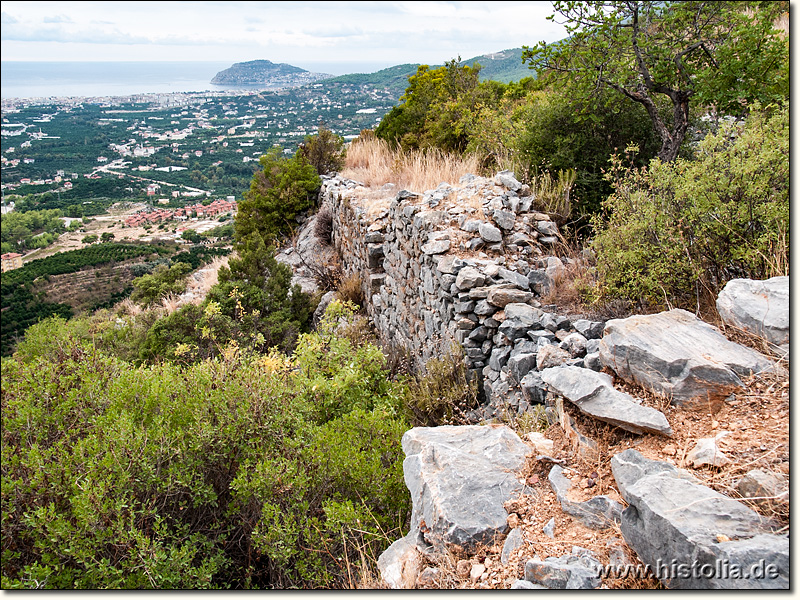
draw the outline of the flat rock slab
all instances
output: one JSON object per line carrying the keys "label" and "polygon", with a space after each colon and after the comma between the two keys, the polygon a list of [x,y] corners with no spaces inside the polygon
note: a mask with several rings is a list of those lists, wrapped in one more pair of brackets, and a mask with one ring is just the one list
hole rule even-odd
{"label": "flat rock slab", "polygon": [[578,367],[564,365],[545,369],[541,373],[541,378],[551,389],[571,402],[585,414],[634,433],[655,433],[670,436],[673,432],[664,414],[653,408],[637,404],[630,395],[615,389],[609,375]]}
{"label": "flat rock slab", "polygon": [[720,293],[716,303],[717,309],[724,323],[747,331],[759,336],[778,347],[786,345],[788,350],[790,330],[789,276],[780,276],[765,280],[737,279],[729,281]]}
{"label": "flat rock slab", "polygon": [[632,448],[614,456],[611,461],[612,471],[620,491],[629,505],[622,513],[620,528],[627,544],[667,587],[682,589],[789,589],[789,541],[787,536],[774,535],[766,519],[744,505],[701,484],[689,474],[667,463],[647,459]]}
{"label": "flat rock slab", "polygon": [[515,472],[523,466],[530,448],[508,427],[476,426],[441,426],[428,428],[414,428],[403,434],[402,445],[406,458],[403,465],[405,481],[412,498],[411,532],[420,531],[423,542],[433,547],[434,552],[442,552],[453,545],[465,548],[491,543],[495,537],[508,531],[506,520],[508,515],[502,504],[523,490]]}
{"label": "flat rock slab", "polygon": [[774,365],[768,358],[748,348],[727,340],[719,330],[681,309],[675,309],[667,312],[607,321],[600,345],[600,361],[624,379],[634,382],[654,392],[670,398],[673,404],[694,406],[705,409],[719,406],[728,396],[744,387],[740,378],[765,371]]}

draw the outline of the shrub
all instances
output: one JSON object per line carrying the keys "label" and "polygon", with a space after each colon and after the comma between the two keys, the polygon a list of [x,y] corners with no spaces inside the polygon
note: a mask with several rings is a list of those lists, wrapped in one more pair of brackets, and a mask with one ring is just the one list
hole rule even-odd
{"label": "shrub", "polygon": [[107,355],[83,339],[86,332],[71,330],[63,321],[52,320],[31,328],[19,355],[2,363],[2,587],[63,589],[134,588],[285,588],[346,587],[348,565],[378,554],[397,536],[410,513],[410,499],[403,483],[401,436],[408,426],[401,412],[404,387],[387,379],[377,347],[358,347],[336,335],[336,324],[352,318],[352,309],[335,302],[321,331],[301,337],[295,358],[278,354],[252,355],[231,343],[221,348],[220,356],[184,367],[168,362],[155,366],[135,367]]}
{"label": "shrub", "polygon": [[319,210],[315,218],[314,227],[314,234],[317,240],[321,242],[324,245],[332,245],[333,223],[333,214],[328,206],[325,206]]}
{"label": "shrub", "polygon": [[236,238],[240,241],[255,231],[266,239],[278,236],[291,234],[296,226],[295,218],[300,213],[314,206],[320,186],[320,180],[314,168],[299,151],[294,157],[286,158],[280,148],[274,148],[259,159],[262,169],[254,174],[249,191],[245,194],[245,198],[239,203],[235,223]]}
{"label": "shrub", "polygon": [[300,147],[300,153],[316,170],[319,175],[328,175],[339,171],[343,167],[346,153],[343,138],[335,134],[329,129],[320,124],[317,135],[306,137],[305,141]]}
{"label": "shrub", "polygon": [[337,298],[344,302],[349,302],[359,307],[363,308],[365,304],[364,294],[361,276],[357,273],[353,273],[340,280],[337,291]]}
{"label": "shrub", "polygon": [[456,422],[461,420],[468,409],[473,408],[478,397],[477,381],[470,378],[464,361],[463,352],[455,345],[449,353],[441,358],[432,358],[426,363],[424,374],[419,374],[409,382],[409,393],[407,397],[407,406],[410,410],[415,422],[423,426],[432,426]]}
{"label": "shrub", "polygon": [[186,276],[191,270],[191,266],[183,262],[178,262],[169,267],[164,264],[159,265],[151,274],[146,274],[133,280],[134,291],[131,295],[131,300],[140,303],[145,306],[158,301],[170,294],[181,294],[186,288]]}
{"label": "shrub", "polygon": [[728,123],[717,134],[710,134],[698,145],[695,160],[678,159],[673,163],[652,162],[647,169],[625,168],[617,158],[610,173],[615,192],[605,203],[605,220],[595,220],[599,232],[593,243],[597,256],[597,269],[601,296],[630,299],[645,305],[673,305],[693,309],[714,298],[728,280],[741,277],[760,279],[788,273],[789,191],[789,148],[788,107],[768,111],[754,110],[744,123]]}

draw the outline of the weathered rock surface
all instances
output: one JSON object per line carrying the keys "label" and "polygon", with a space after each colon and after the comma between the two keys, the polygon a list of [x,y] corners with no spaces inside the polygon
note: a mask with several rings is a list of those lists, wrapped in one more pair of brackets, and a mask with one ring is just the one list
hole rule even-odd
{"label": "weathered rock surface", "polygon": [[616,501],[605,495],[595,497],[583,502],[573,502],[568,497],[568,493],[573,484],[563,473],[563,468],[555,464],[548,475],[548,480],[560,503],[563,511],[577,518],[586,526],[593,529],[603,529],[611,526],[620,521],[622,506]]}
{"label": "weathered rock surface", "polygon": [[789,276],[780,276],[761,281],[746,279],[735,279],[728,282],[717,298],[716,306],[721,318],[726,324],[742,329],[759,336],[788,353],[790,327]]}
{"label": "weathered rock surface", "polygon": [[789,498],[789,487],[784,477],[775,473],[765,471],[758,469],[754,469],[745,474],[739,482],[736,489],[743,498],[754,499],[754,502],[766,507],[775,506],[781,504],[788,504]]}
{"label": "weathered rock surface", "polygon": [[422,538],[437,551],[442,551],[450,544],[465,548],[490,542],[496,534],[504,534],[508,529],[504,502],[521,491],[522,485],[517,480],[514,471],[522,467],[529,449],[516,434],[506,427],[472,426],[442,426],[430,428],[415,428],[406,432],[401,441],[407,457],[403,465],[406,484],[410,491],[412,500],[412,514],[411,531],[422,531]]}
{"label": "weathered rock surface", "polygon": [[380,556],[378,560],[378,568],[385,583],[394,589],[411,589],[415,587],[422,563],[422,556],[416,545],[416,532],[409,534],[393,543]]}
{"label": "weathered rock surface", "polygon": [[[611,460],[613,474],[621,493],[630,506],[622,512],[621,529],[627,544],[667,587],[683,589],[789,589],[789,538],[773,534],[766,519],[742,504],[699,483],[689,474],[667,463],[647,459],[631,448],[616,455]],[[732,570],[752,575],[760,566],[764,566],[764,576],[736,577]],[[684,577],[680,570],[684,570],[690,576]],[[721,565],[730,567],[727,571]]]}
{"label": "weathered rock surface", "polygon": [[600,345],[600,361],[624,379],[635,382],[657,393],[668,397],[676,405],[717,406],[729,396],[744,387],[740,377],[765,371],[772,366],[772,362],[761,354],[728,340],[715,328],[683,310],[675,309],[667,312],[608,321]]}
{"label": "weathered rock surface", "polygon": [[634,433],[656,433],[671,436],[672,430],[664,414],[657,410],[634,402],[631,396],[615,389],[609,375],[578,367],[564,365],[546,369],[541,372],[542,380],[556,392],[571,402],[584,413],[598,419]]}
{"label": "weathered rock surface", "polygon": [[730,459],[723,452],[718,443],[728,432],[720,432],[713,438],[705,438],[698,440],[694,448],[688,453],[686,458],[695,467],[707,466],[720,467],[730,463]]}
{"label": "weathered rock surface", "polygon": [[591,556],[585,555],[578,556],[571,554],[560,557],[548,557],[544,561],[528,560],[525,566],[525,579],[533,583],[543,585],[550,589],[593,589],[599,587],[601,582],[600,571],[602,564]]}

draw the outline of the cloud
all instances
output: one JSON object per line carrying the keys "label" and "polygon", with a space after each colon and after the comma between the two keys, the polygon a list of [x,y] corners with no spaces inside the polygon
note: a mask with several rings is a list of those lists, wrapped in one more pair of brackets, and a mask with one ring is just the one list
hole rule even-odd
{"label": "cloud", "polygon": [[0,24],[5,25],[12,25],[18,23],[17,19],[5,12],[1,12],[0,15]]}
{"label": "cloud", "polygon": [[73,23],[72,19],[64,15],[57,15],[55,16],[47,16],[43,18],[43,23]]}

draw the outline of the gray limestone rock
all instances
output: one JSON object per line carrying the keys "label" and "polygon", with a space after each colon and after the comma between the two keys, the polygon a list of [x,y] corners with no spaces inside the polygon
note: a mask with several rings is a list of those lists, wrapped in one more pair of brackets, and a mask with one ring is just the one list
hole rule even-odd
{"label": "gray limestone rock", "polygon": [[585,319],[578,319],[573,324],[573,326],[577,332],[584,336],[588,340],[597,339],[599,340],[603,334],[604,323],[592,321]]}
{"label": "gray limestone rock", "polygon": [[788,351],[790,329],[789,276],[781,276],[761,281],[746,279],[735,279],[728,282],[718,296],[716,304],[720,316],[725,324],[742,329],[759,336],[778,347],[785,346]]}
{"label": "gray limestone rock", "polygon": [[424,254],[429,255],[436,255],[441,254],[446,252],[450,249],[451,243],[449,240],[432,240],[422,245],[421,249]]}
{"label": "gray limestone rock", "polygon": [[529,281],[527,277],[516,271],[503,268],[498,268],[498,276],[505,281],[513,284],[520,289],[527,291],[529,290]]}
{"label": "gray limestone rock", "polygon": [[537,221],[537,231],[541,234],[545,236],[558,236],[558,229],[555,223],[549,220],[547,221]]}
{"label": "gray limestone rock", "polygon": [[565,363],[572,358],[569,353],[551,344],[547,344],[540,348],[537,354],[537,369],[541,371],[548,368],[557,366]]}
{"label": "gray limestone rock", "polygon": [[585,337],[579,333],[571,333],[564,338],[559,345],[560,348],[566,350],[573,357],[581,357],[586,355],[586,343],[587,341]]}
{"label": "gray limestone rock", "polygon": [[612,369],[623,379],[635,382],[655,392],[669,397],[674,404],[685,405],[700,404],[704,407],[718,405],[731,394],[743,388],[741,377],[762,372],[773,366],[771,361],[757,352],[728,340],[715,328],[701,321],[681,308],[662,313],[607,321],[600,347],[600,358],[604,365]]}
{"label": "gray limestone rock", "polygon": [[587,527],[595,529],[603,529],[611,526],[620,521],[622,506],[616,501],[605,495],[597,496],[583,502],[574,502],[569,499],[568,493],[573,483],[564,476],[562,467],[554,464],[548,476],[548,480],[560,503],[563,511],[579,519]]}
{"label": "gray limestone rock", "polygon": [[787,482],[783,476],[772,472],[768,472],[759,469],[755,469],[748,472],[738,483],[736,489],[739,494],[745,498],[752,499],[761,506],[768,507],[788,503],[789,499],[789,487]]}
{"label": "gray limestone rock", "polygon": [[525,303],[509,303],[505,305],[505,315],[507,319],[515,319],[520,321],[530,327],[538,327],[543,314],[541,310]]}
{"label": "gray limestone rock", "polygon": [[407,534],[393,543],[379,556],[377,564],[383,580],[387,584],[393,589],[414,589],[422,564],[422,556],[416,545],[417,532]]}
{"label": "gray limestone rock", "polygon": [[525,376],[536,366],[536,353],[522,352],[515,350],[509,355],[508,363],[509,375],[515,383],[520,383]]}
{"label": "gray limestone rock", "polygon": [[466,290],[481,286],[485,283],[485,276],[475,268],[470,266],[466,266],[459,271],[455,281],[456,287],[460,290]]}
{"label": "gray limestone rock", "polygon": [[511,554],[523,545],[523,538],[521,529],[515,528],[508,534],[502,548],[500,561],[503,565],[507,564]]}
{"label": "gray limestone rock", "polygon": [[529,288],[541,296],[548,294],[554,285],[552,278],[548,275],[544,269],[533,269],[528,272]]}
{"label": "gray limestone rock", "polygon": [[428,428],[415,428],[406,432],[401,441],[406,458],[403,464],[405,481],[412,498],[411,531],[420,531],[426,543],[432,545],[435,551],[443,551],[451,544],[467,549],[482,543],[490,543],[495,535],[508,531],[507,516],[503,503],[524,489],[513,473],[524,465],[529,448],[516,434],[506,427],[458,426],[442,426]]}
{"label": "gray limestone rock", "polygon": [[481,222],[478,232],[482,239],[487,242],[492,243],[498,243],[502,241],[502,234],[500,230],[496,227],[488,223]]}
{"label": "gray limestone rock", "polygon": [[516,220],[516,216],[514,212],[503,210],[495,210],[492,215],[493,219],[498,226],[505,231],[509,231],[513,229]]}
{"label": "gray limestone rock", "polygon": [[670,436],[673,432],[664,414],[655,409],[635,403],[629,394],[615,390],[610,375],[572,366],[560,366],[542,370],[541,377],[554,391],[571,402],[584,413],[598,419],[634,433],[655,433]]}
{"label": "gray limestone rock", "polygon": [[522,189],[522,185],[515,177],[512,171],[505,170],[500,172],[496,175],[494,180],[497,185],[501,185],[514,192],[518,191]]}
{"label": "gray limestone rock", "polygon": [[543,561],[527,560],[525,567],[525,579],[533,583],[537,583],[551,589],[594,589],[599,587],[601,583],[600,571],[602,567],[601,563],[592,557],[588,556],[581,556],[568,555],[557,558],[549,557]]}
{"label": "gray limestone rock", "polygon": [[508,288],[499,286],[493,287],[489,291],[486,300],[489,304],[502,308],[509,304],[516,303],[526,303],[533,299],[533,294],[530,292],[512,288]]}
{"label": "gray limestone rock", "polygon": [[[635,450],[629,449],[614,456],[611,461],[612,471],[621,493],[630,506],[622,512],[621,529],[627,544],[667,587],[683,589],[789,589],[789,537],[772,534],[769,521],[741,503],[702,485],[689,475],[666,463],[647,459]],[[760,566],[772,575],[750,576]],[[736,577],[733,569],[749,576]],[[680,570],[670,568],[674,563]]]}
{"label": "gray limestone rock", "polygon": [[520,383],[524,398],[531,404],[544,404],[547,394],[546,386],[538,372],[531,371],[525,375]]}

